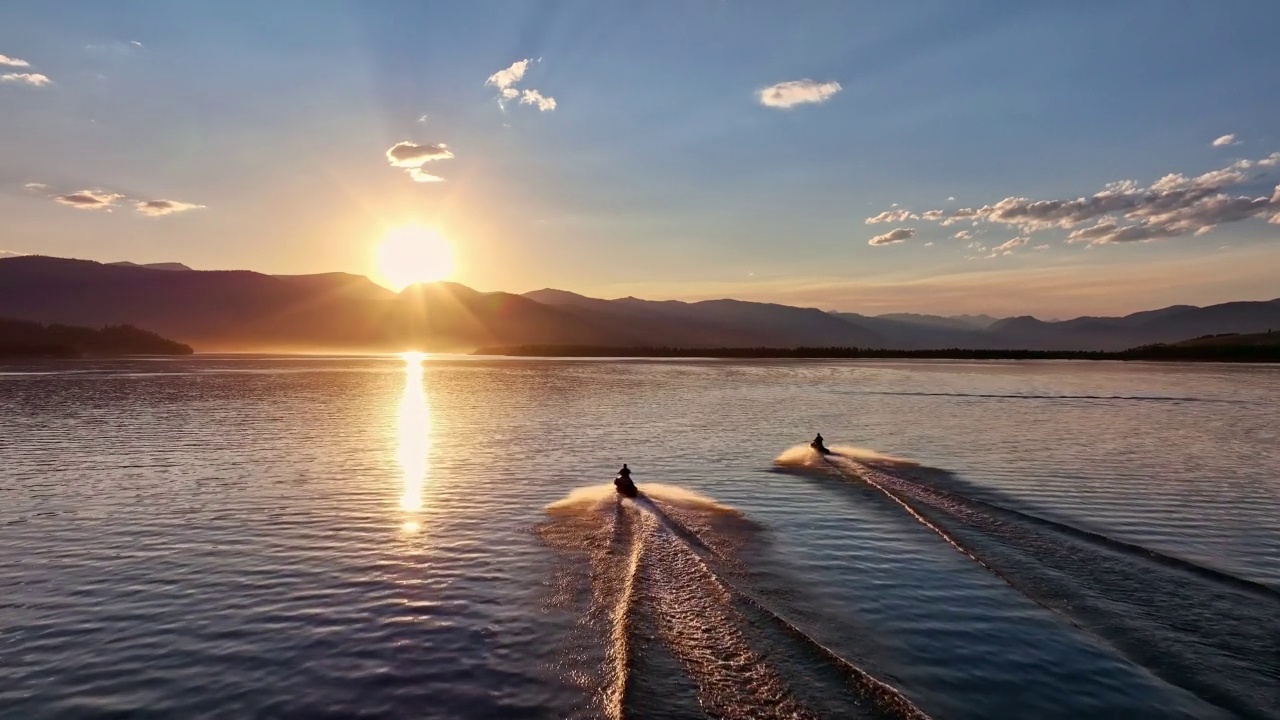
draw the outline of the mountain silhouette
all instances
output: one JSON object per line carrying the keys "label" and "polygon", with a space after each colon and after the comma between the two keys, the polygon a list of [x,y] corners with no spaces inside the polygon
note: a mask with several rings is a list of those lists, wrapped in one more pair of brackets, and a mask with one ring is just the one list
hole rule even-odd
{"label": "mountain silhouette", "polygon": [[1033,317],[943,316],[904,313],[874,316],[728,299],[693,302],[643,300],[632,297],[604,300],[552,288],[527,293],[483,292],[449,281],[411,286],[398,294],[353,274],[271,275],[247,271],[200,271],[169,262],[148,266],[33,256],[0,259],[0,316],[36,322],[86,326],[131,325],[186,343],[201,351],[392,351],[415,349],[442,352],[511,345],[583,345],[621,347],[849,347],[909,349],[955,348],[1041,350],[1115,350],[1225,333],[1258,333],[1280,328],[1280,300],[1226,303],[1202,308],[1182,305],[1117,317],[1084,317],[1063,321],[1044,321]]}

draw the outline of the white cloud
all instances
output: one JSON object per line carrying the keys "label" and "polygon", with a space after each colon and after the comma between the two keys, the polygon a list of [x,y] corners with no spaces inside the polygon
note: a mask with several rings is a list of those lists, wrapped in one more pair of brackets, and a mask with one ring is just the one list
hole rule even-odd
{"label": "white cloud", "polygon": [[1033,247],[1032,250],[1038,251],[1042,251],[1050,249],[1050,245],[1046,244],[1042,244]]}
{"label": "white cloud", "polygon": [[429,161],[451,159],[454,155],[445,144],[430,144],[422,145],[409,141],[402,141],[389,148],[385,154],[392,166],[406,168],[417,168]]}
{"label": "white cloud", "polygon": [[417,119],[417,123],[426,124],[429,118],[428,114],[423,114]]}
{"label": "white cloud", "polygon": [[130,41],[130,44],[136,47],[141,48],[143,47],[143,43],[142,43],[138,41]]}
{"label": "white cloud", "polygon": [[864,224],[893,223],[903,222],[908,219],[919,219],[906,209],[897,209],[895,210],[887,210],[875,216],[866,219]]}
{"label": "white cloud", "polygon": [[30,63],[25,60],[0,54],[0,65],[15,67],[30,67]]}
{"label": "white cloud", "polygon": [[160,199],[161,200],[136,201],[134,207],[139,214],[150,217],[155,217],[184,212],[196,209],[202,209],[207,206],[179,201]]}
{"label": "white cloud", "polygon": [[27,253],[22,252],[18,251],[4,250],[0,250],[0,258],[7,257],[15,257],[27,255]]}
{"label": "white cloud", "polygon": [[954,202],[956,201],[956,197],[954,196],[948,196],[947,198],[947,202]]}
{"label": "white cloud", "polygon": [[887,233],[873,237],[867,243],[873,246],[878,246],[899,243],[916,235],[916,230],[912,228],[897,228]]}
{"label": "white cloud", "polygon": [[920,213],[920,219],[939,222],[943,227],[962,222],[1001,224],[1017,229],[1021,237],[1043,231],[1068,230],[1068,242],[1096,244],[1143,241],[1188,235],[1199,236],[1209,233],[1219,224],[1237,222],[1257,216],[1270,217],[1280,213],[1280,189],[1271,197],[1251,197],[1229,193],[1228,188],[1255,182],[1280,164],[1280,152],[1256,160],[1238,160],[1225,167],[1193,176],[1172,172],[1145,187],[1131,180],[1110,183],[1094,194],[1071,199],[1040,200],[1023,197],[1010,197],[979,208],[962,208],[949,212],[931,210]]}
{"label": "white cloud", "polygon": [[954,234],[953,238],[959,240],[968,240],[973,238],[973,232],[968,230],[963,230]]}
{"label": "white cloud", "polygon": [[123,195],[99,190],[82,190],[73,193],[57,196],[54,201],[68,206],[84,210],[105,210],[110,211],[114,206],[116,201],[123,198]]}
{"label": "white cloud", "polygon": [[809,79],[802,79],[779,83],[763,89],[759,91],[758,96],[759,102],[767,107],[780,108],[790,108],[796,105],[812,103],[822,103],[828,100],[842,89],[841,85],[837,82],[819,82]]}
{"label": "white cloud", "polygon": [[1007,255],[1012,254],[1015,249],[1028,243],[1029,238],[1025,237],[1015,237],[998,246],[993,249],[993,253],[999,253]]}
{"label": "white cloud", "polygon": [[23,187],[28,190],[35,191],[45,190],[49,188],[48,184],[36,182],[27,182]]}
{"label": "white cloud", "polygon": [[539,91],[532,89],[524,89],[520,104],[534,104],[542,111],[554,110],[556,107],[556,100],[551,97],[544,97]]}
{"label": "white cloud", "polygon": [[415,167],[407,170],[408,175],[416,182],[421,183],[443,182],[444,178],[428,173],[420,167]]}
{"label": "white cloud", "polygon": [[524,59],[515,62],[507,68],[496,72],[489,76],[485,84],[487,86],[492,86],[497,88],[501,91],[509,88],[522,80],[531,61],[530,59]]}
{"label": "white cloud", "polygon": [[534,105],[541,111],[555,110],[557,103],[555,98],[543,95],[539,90],[531,88],[522,89],[515,87],[518,83],[522,82],[531,63],[543,61],[540,56],[536,61],[525,59],[517,61],[507,68],[493,73],[486,81],[485,85],[497,89],[499,94],[498,105],[505,111],[506,101],[519,99],[519,104]]}
{"label": "white cloud", "polygon": [[23,84],[39,87],[51,84],[52,81],[45,75],[37,73],[9,73],[0,76],[0,82]]}
{"label": "white cloud", "polygon": [[1239,144],[1235,134],[1228,134],[1217,138],[1212,143],[1212,147],[1221,147]]}

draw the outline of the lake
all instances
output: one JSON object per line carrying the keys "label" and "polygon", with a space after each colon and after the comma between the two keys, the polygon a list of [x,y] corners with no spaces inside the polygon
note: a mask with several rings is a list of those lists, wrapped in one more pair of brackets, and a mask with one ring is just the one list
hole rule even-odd
{"label": "lake", "polygon": [[[93,360],[0,365],[0,718],[1081,718],[1259,718],[1280,716],[1280,367],[1046,362],[573,360],[442,357],[198,357],[167,360]],[[619,503],[609,482],[625,461],[645,496]],[[819,430],[838,453],[824,460],[804,445]]]}

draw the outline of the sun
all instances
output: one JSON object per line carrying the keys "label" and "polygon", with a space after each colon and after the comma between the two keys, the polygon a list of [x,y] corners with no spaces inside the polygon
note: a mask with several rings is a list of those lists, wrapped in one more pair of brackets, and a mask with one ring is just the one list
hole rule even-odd
{"label": "sun", "polygon": [[454,272],[454,257],[452,245],[434,228],[412,225],[390,231],[376,249],[376,266],[384,284],[398,291],[414,283],[431,282],[447,279]]}

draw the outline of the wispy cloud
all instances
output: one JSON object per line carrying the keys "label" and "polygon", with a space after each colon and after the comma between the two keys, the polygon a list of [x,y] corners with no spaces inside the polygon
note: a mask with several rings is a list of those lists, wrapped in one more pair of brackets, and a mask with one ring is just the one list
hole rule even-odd
{"label": "wispy cloud", "polygon": [[864,224],[895,223],[903,222],[908,219],[918,219],[918,217],[905,209],[895,209],[884,211],[877,215],[866,219]]}
{"label": "wispy cloud", "polygon": [[973,232],[968,230],[963,230],[954,234],[952,238],[959,240],[968,240],[973,238]]}
{"label": "wispy cloud", "polygon": [[539,91],[532,89],[524,89],[520,103],[523,104],[531,104],[535,105],[542,111],[554,110],[556,107],[556,102],[555,98],[543,96]]}
{"label": "wispy cloud", "polygon": [[9,73],[0,76],[0,82],[19,84],[23,84],[37,87],[44,86],[51,84],[52,82],[46,75],[38,73]]}
{"label": "wispy cloud", "polygon": [[916,235],[916,230],[912,228],[897,228],[887,233],[873,237],[869,240],[869,244],[873,246],[879,246],[898,243],[902,242]]}
{"label": "wispy cloud", "polygon": [[171,200],[161,199],[160,200],[136,201],[134,207],[135,211],[145,216],[156,217],[205,208],[206,206],[197,204]]}
{"label": "wispy cloud", "polygon": [[[1204,235],[1221,224],[1243,221],[1251,217],[1280,215],[1280,185],[1272,195],[1252,197],[1229,192],[1231,187],[1258,182],[1280,164],[1280,152],[1257,160],[1238,160],[1225,167],[1192,176],[1176,173],[1167,174],[1145,187],[1131,180],[1109,183],[1092,195],[1069,199],[1040,200],[1014,196],[977,208],[961,208],[951,211],[931,210],[920,213],[920,219],[939,222],[943,226],[964,222],[1003,225],[1015,228],[1023,238],[1041,232],[1068,230],[1067,242],[1102,244],[1145,241],[1189,235]],[[866,219],[867,223],[887,221],[887,212]]]}
{"label": "wispy cloud", "polygon": [[408,174],[414,182],[422,183],[444,182],[444,178],[428,173],[420,167],[407,169]]}
{"label": "wispy cloud", "polygon": [[421,183],[443,182],[444,178],[427,172],[422,168],[426,163],[435,161],[451,159],[455,155],[444,143],[430,144],[420,144],[409,141],[402,141],[389,148],[385,154],[388,160],[393,167],[403,168],[413,181]]}
{"label": "wispy cloud", "polygon": [[530,59],[524,59],[515,62],[507,68],[498,71],[490,75],[486,82],[486,86],[492,86],[502,91],[506,90],[522,80],[526,72],[531,61]]}
{"label": "wispy cloud", "polygon": [[783,82],[764,88],[758,92],[759,102],[767,107],[787,109],[802,104],[816,104],[826,102],[843,88],[837,81],[819,82],[808,78]]}
{"label": "wispy cloud", "polygon": [[455,156],[444,143],[422,145],[409,141],[403,141],[394,145],[386,151],[386,156],[392,166],[405,168],[420,167],[426,162],[453,158]]}
{"label": "wispy cloud", "polygon": [[30,63],[25,60],[0,54],[0,65],[3,65],[13,67],[30,67]]}
{"label": "wispy cloud", "polygon": [[27,182],[23,187],[28,190],[33,191],[39,191],[48,189],[50,187],[46,184],[37,182]]}
{"label": "wispy cloud", "polygon": [[539,90],[531,88],[516,88],[517,84],[522,82],[531,63],[541,62],[541,57],[536,61],[527,58],[515,62],[507,68],[498,71],[489,76],[484,85],[497,89],[499,93],[498,105],[505,110],[506,101],[518,99],[520,104],[533,105],[543,112],[556,109],[557,103],[555,98],[543,95]]}
{"label": "wispy cloud", "polygon": [[1228,134],[1219,137],[1212,142],[1212,147],[1221,147],[1235,145],[1239,144],[1235,134]]}
{"label": "wispy cloud", "polygon": [[100,190],[81,190],[73,193],[56,196],[55,201],[64,205],[83,210],[105,210],[110,212],[117,201],[125,197],[124,195]]}
{"label": "wispy cloud", "polygon": [[0,258],[7,257],[14,257],[27,255],[28,254],[20,251],[4,250],[0,249]]}

